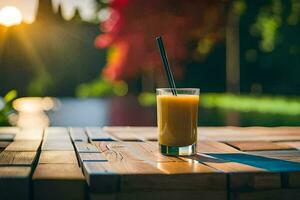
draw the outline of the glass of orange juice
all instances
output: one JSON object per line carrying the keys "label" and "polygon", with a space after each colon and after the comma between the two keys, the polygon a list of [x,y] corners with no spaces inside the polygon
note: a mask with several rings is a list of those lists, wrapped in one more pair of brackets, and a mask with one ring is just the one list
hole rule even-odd
{"label": "glass of orange juice", "polygon": [[[199,100],[199,96],[200,90],[196,88],[179,88],[175,89],[169,88],[160,88],[156,89],[157,95],[157,122],[158,126],[159,142],[160,152],[165,155],[171,155],[176,156],[183,155],[192,155],[196,153],[197,133],[198,112]],[[177,95],[174,95],[174,90],[176,90]]]}

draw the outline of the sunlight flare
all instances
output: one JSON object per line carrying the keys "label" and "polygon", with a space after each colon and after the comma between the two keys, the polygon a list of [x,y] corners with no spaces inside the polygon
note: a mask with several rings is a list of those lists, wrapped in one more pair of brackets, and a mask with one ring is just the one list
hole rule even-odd
{"label": "sunlight flare", "polygon": [[22,15],[19,9],[13,6],[6,6],[0,10],[0,24],[1,24],[8,27],[11,26],[20,24],[22,21]]}

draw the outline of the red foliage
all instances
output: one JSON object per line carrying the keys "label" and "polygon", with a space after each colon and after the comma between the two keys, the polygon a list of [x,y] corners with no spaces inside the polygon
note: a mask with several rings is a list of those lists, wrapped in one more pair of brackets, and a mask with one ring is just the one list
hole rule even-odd
{"label": "red foliage", "polygon": [[106,77],[112,80],[125,79],[133,78],[140,74],[141,72],[150,68],[160,72],[162,67],[158,49],[154,38],[159,35],[163,37],[167,52],[174,72],[179,71],[181,62],[190,58],[192,54],[190,52],[198,41],[204,38],[208,39],[214,43],[221,38],[221,31],[224,26],[224,1],[218,0],[121,0],[114,0],[110,3],[111,13],[109,19],[100,24],[100,28],[103,33],[96,38],[96,46],[100,48],[110,47],[111,48],[106,65],[103,72]]}

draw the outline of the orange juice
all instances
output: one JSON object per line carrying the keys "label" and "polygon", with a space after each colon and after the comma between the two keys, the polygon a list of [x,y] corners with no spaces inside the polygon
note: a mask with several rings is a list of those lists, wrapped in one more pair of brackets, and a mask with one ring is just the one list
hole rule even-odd
{"label": "orange juice", "polygon": [[188,146],[196,143],[197,139],[197,127],[198,115],[199,95],[178,94],[177,96],[171,95],[157,95],[157,117],[159,137],[159,142],[161,145],[172,146]]}

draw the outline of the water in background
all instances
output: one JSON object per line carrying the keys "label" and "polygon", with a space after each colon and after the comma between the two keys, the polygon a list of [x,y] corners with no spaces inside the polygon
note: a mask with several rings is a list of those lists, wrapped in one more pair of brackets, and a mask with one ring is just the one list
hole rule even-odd
{"label": "water in background", "polygon": [[[134,96],[128,96],[126,97],[121,97],[102,99],[84,99],[64,98],[60,99],[60,102],[56,109],[47,113],[49,117],[51,126],[103,126],[107,125],[116,126],[156,126],[156,107],[146,107],[140,106]],[[293,116],[278,114],[267,114],[252,112],[241,112],[216,109],[205,109],[200,107],[199,116],[199,125],[202,126],[276,126],[295,126],[300,125],[300,116]]]}

